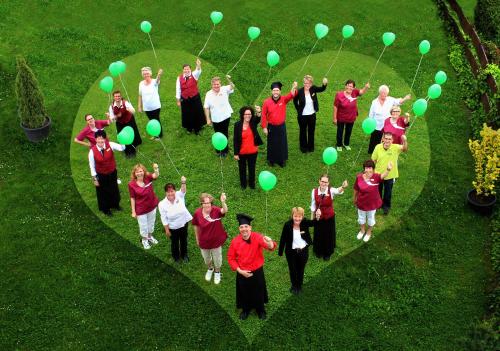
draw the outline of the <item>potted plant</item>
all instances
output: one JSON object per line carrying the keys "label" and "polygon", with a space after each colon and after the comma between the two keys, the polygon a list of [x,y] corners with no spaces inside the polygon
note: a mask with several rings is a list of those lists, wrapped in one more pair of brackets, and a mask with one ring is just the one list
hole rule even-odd
{"label": "potted plant", "polygon": [[49,133],[51,124],[51,119],[47,114],[45,109],[43,96],[39,88],[37,79],[23,57],[19,56],[16,59],[18,72],[16,79],[16,93],[18,104],[18,111],[21,122],[19,123],[25,132],[28,139],[33,142],[37,142],[41,141],[47,137]]}
{"label": "potted plant", "polygon": [[467,197],[468,201],[472,208],[481,213],[487,215],[491,214],[496,201],[496,185],[500,172],[500,135],[499,130],[495,130],[484,124],[480,134],[480,140],[469,140],[469,145],[474,161],[476,177],[472,183],[474,188],[468,193]]}

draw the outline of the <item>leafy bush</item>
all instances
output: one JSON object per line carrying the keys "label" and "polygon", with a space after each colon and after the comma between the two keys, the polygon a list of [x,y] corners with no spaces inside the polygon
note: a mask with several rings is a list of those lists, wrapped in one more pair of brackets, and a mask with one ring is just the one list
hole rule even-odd
{"label": "leafy bush", "polygon": [[474,20],[476,28],[484,38],[493,41],[498,47],[500,44],[500,2],[497,0],[478,0],[475,8],[474,15]]}
{"label": "leafy bush", "polygon": [[484,124],[481,132],[480,133],[481,138],[478,140],[469,140],[469,146],[474,160],[476,177],[472,184],[478,195],[490,196],[495,194],[496,182],[500,173],[500,161],[499,157],[500,143],[500,132],[491,128]]}

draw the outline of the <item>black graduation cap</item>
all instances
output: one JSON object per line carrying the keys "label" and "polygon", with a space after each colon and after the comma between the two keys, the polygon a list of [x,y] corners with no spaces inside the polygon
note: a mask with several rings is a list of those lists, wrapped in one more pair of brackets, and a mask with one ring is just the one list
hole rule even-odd
{"label": "black graduation cap", "polygon": [[239,223],[239,225],[250,225],[253,218],[250,216],[246,214],[237,214],[236,216]]}
{"label": "black graduation cap", "polygon": [[279,88],[281,91],[282,86],[283,86],[281,82],[273,82],[271,85],[271,90],[275,88]]}

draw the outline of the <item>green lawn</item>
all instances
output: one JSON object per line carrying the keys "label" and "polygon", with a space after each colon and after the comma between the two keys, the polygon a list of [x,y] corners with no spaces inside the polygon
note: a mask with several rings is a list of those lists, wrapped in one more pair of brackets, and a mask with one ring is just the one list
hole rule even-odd
{"label": "green lawn", "polygon": [[[352,4],[327,4],[316,1],[287,7],[283,14],[283,2],[172,2],[143,6],[121,2],[103,3],[36,1],[25,3],[0,2],[0,12],[7,14],[0,25],[0,107],[2,111],[0,173],[1,242],[0,349],[8,349],[325,349],[380,350],[395,349],[456,350],[462,348],[471,324],[483,315],[484,290],[488,275],[482,258],[488,223],[465,208],[464,195],[470,185],[472,166],[466,143],[469,125],[447,57],[447,42],[432,0],[383,8],[383,2],[363,1]],[[298,153],[296,120],[291,105],[288,118],[290,161],[285,169],[274,169],[279,185],[267,195],[272,215],[267,232],[276,239],[292,205],[308,206],[310,190],[323,170],[320,148],[334,144],[334,129],[330,122],[333,93],[351,76],[360,85],[366,80],[382,47],[380,35],[387,30],[397,33],[395,45],[387,49],[372,81],[372,90],[359,103],[363,118],[379,84],[388,82],[395,97],[407,93],[420,57],[416,48],[421,39],[429,39],[433,49],[424,59],[413,91],[417,97],[424,97],[436,71],[443,68],[450,77],[439,100],[431,102],[425,120],[419,120],[410,133],[410,153],[401,160],[402,179],[395,187],[395,210],[387,219],[379,216],[375,239],[362,246],[353,237],[357,231],[351,191],[337,199],[339,250],[332,264],[309,260],[304,293],[297,298],[287,294],[288,274],[284,258],[268,253],[266,269],[270,294],[270,317],[264,324],[253,317],[241,324],[234,308],[234,275],[225,264],[222,286],[216,287],[203,282],[203,266],[192,239],[190,243],[191,264],[172,268],[168,243],[156,228],[161,244],[147,253],[138,246],[137,224],[126,212],[109,220],[96,215],[95,197],[88,174],[84,148],[71,144],[76,131],[83,125],[83,113],[103,114],[107,97],[96,86],[110,62],[122,59],[128,64],[124,82],[135,106],[140,65],[153,63],[148,39],[137,27],[146,18],[153,24],[152,38],[166,73],[162,85],[162,118],[171,134],[163,138],[180,171],[189,177],[188,208],[196,209],[196,196],[200,191],[220,192],[219,162],[210,147],[210,131],[206,128],[198,140],[179,129],[179,113],[173,101],[173,80],[183,61],[192,62],[210,32],[209,13],[216,8],[225,14],[203,55],[202,91],[208,90],[211,74],[227,72],[247,45],[246,29],[253,24],[263,31],[232,75],[239,90],[231,99],[234,109],[257,98],[267,77],[265,53],[274,48],[282,57],[275,76],[290,84],[315,40],[312,29],[318,21],[330,26],[330,35],[320,41],[305,70],[320,79],[340,44],[340,28],[348,22],[356,28],[330,76],[330,89],[320,96],[321,109],[317,132],[317,151],[310,156]],[[23,53],[39,78],[54,125],[50,139],[39,145],[28,145],[18,126],[13,85],[15,74],[15,54]],[[255,229],[265,230],[263,191],[238,191],[236,163],[230,159],[224,160],[224,182],[231,214],[224,222],[232,237],[237,233],[233,214],[242,209],[256,216]],[[334,185],[347,178],[351,183],[358,166],[351,167],[357,151],[367,144],[357,124],[351,154],[342,153],[336,165],[330,168]],[[155,189],[161,198],[161,183],[177,179],[160,146],[144,137],[143,152],[160,163],[162,176]],[[132,162],[119,158],[121,179],[126,183]],[[126,187],[122,184],[122,206],[128,210]],[[258,169],[265,169],[264,152],[260,154]],[[142,131],[147,118],[137,116]]]}

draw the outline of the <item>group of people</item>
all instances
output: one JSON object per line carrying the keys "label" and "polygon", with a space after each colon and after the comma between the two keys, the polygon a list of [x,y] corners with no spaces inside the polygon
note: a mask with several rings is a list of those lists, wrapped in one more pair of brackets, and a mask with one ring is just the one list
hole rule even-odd
{"label": "group of people", "polygon": [[[268,236],[252,231],[251,216],[241,213],[237,215],[239,235],[232,239],[227,252],[227,261],[231,269],[237,272],[236,285],[236,304],[241,310],[240,319],[245,320],[254,308],[260,319],[266,318],[265,305],[268,299],[263,267],[264,261],[263,250],[278,250],[279,257],[285,254],[289,269],[292,294],[299,294],[302,289],[305,268],[309,257],[309,246],[313,245],[313,253],[318,259],[329,260],[336,249],[336,213],[334,207],[334,198],[345,193],[349,185],[345,179],[339,187],[331,187],[328,175],[324,174],[318,178],[318,186],[311,190],[310,219],[305,218],[305,209],[293,206],[290,218],[283,226],[279,245]],[[197,244],[206,267],[205,280],[219,285],[222,278],[223,248],[228,236],[222,221],[228,211],[225,193],[220,195],[220,207],[216,206],[212,195],[203,192],[199,197],[200,205],[192,215],[186,206],[187,178],[181,176],[179,191],[173,182],[164,185],[165,197],[160,202],[154,191],[153,182],[159,178],[159,167],[155,162],[150,173],[143,164],[136,164],[132,169],[128,186],[132,217],[137,219],[141,243],[146,250],[159,243],[153,235],[158,209],[165,234],[171,243],[171,257],[176,262],[189,262],[188,247],[188,224],[192,224]],[[305,75],[303,88],[298,89],[295,81],[289,93],[282,95],[282,84],[278,82],[271,83],[271,96],[260,106],[244,106],[239,109],[239,120],[234,124],[233,143],[234,159],[238,161],[241,187],[254,189],[258,147],[264,143],[258,132],[259,124],[267,140],[267,160],[270,166],[276,164],[284,168],[288,157],[286,122],[286,106],[292,99],[297,112],[300,151],[304,153],[313,152],[316,117],[319,107],[317,94],[327,90],[328,80],[324,78],[321,86],[314,85],[313,77]],[[393,187],[398,176],[398,156],[409,149],[405,132],[409,124],[409,116],[401,117],[401,106],[410,96],[398,99],[389,96],[389,88],[382,84],[377,98],[372,101],[369,116],[376,120],[376,130],[372,133],[368,150],[371,155],[353,182],[353,202],[358,212],[359,233],[355,237],[366,242],[372,237],[376,211],[380,208],[386,215],[390,211]],[[91,114],[85,115],[86,127],[74,138],[75,142],[90,148],[88,158],[91,175],[96,191],[98,209],[110,217],[113,211],[121,211],[115,155],[115,151],[123,151],[126,157],[133,157],[142,141],[134,116],[135,110],[130,102],[122,98],[121,91],[115,91],[107,113],[108,120],[95,120]],[[190,65],[185,65],[176,82],[176,101],[181,110],[182,128],[197,135],[205,124],[212,125],[215,131],[228,136],[231,116],[233,111],[228,99],[236,87],[227,75],[228,84],[223,86],[219,77],[213,77],[211,83],[212,89],[207,93],[203,105],[197,83],[201,74],[201,61],[196,60],[196,69],[192,71]],[[359,91],[353,80],[348,80],[343,91],[337,92],[334,100],[333,123],[337,125],[337,151],[350,150],[350,136],[358,113],[357,98],[365,94],[370,87],[369,82]],[[159,95],[159,88],[162,70],[153,79],[150,67],[143,67],[141,71],[143,78],[139,85],[138,112],[144,111],[149,119],[160,120],[161,105]],[[104,128],[116,121],[117,133],[127,126],[134,129],[134,141],[129,145],[121,145],[108,140]],[[227,147],[218,151],[223,158],[230,152]],[[311,236],[309,228],[314,228]]]}

